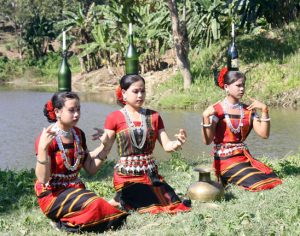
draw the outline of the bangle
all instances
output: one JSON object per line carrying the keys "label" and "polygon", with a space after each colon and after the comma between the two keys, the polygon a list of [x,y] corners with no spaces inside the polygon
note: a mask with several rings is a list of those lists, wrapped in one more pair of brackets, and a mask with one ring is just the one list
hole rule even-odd
{"label": "bangle", "polygon": [[38,163],[44,165],[48,164],[49,163],[49,159],[47,158],[48,159],[44,161],[40,161],[38,158],[37,161]]}
{"label": "bangle", "polygon": [[208,124],[203,124],[203,122],[201,122],[201,126],[205,128],[211,127],[212,125],[212,123]]}
{"label": "bangle", "polygon": [[260,121],[266,122],[271,120],[271,118],[260,118]]}
{"label": "bangle", "polygon": [[95,159],[99,159],[99,160],[104,161],[108,158],[106,157],[108,156],[100,157],[100,155],[97,155]]}

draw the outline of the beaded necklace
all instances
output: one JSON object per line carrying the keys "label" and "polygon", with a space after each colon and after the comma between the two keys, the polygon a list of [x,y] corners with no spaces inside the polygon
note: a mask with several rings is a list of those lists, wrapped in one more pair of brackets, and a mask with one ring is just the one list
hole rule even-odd
{"label": "beaded necklace", "polygon": [[[146,139],[147,132],[146,121],[145,110],[141,108],[139,112],[140,114],[141,121],[141,125],[140,127],[136,127],[134,123],[131,119],[129,113],[126,108],[125,106],[124,108],[120,110],[122,111],[125,117],[126,123],[129,128],[129,131],[130,135],[133,145],[134,146],[139,149],[142,149],[143,145],[144,146]],[[137,144],[137,141],[135,135],[135,130],[137,134],[140,135],[142,134],[142,138],[139,144]]]}
{"label": "beaded necklace", "polygon": [[58,127],[58,123],[56,122],[52,128],[52,132],[53,131],[57,134],[55,135],[60,135],[65,137],[67,138],[71,138],[72,134],[71,130],[69,131],[65,131],[61,129]]}
{"label": "beaded necklace", "polygon": [[82,150],[80,151],[79,152],[80,146],[80,141],[78,136],[73,128],[72,127],[71,131],[73,135],[75,141],[74,146],[74,156],[76,159],[76,161],[74,165],[72,167],[71,164],[69,162],[69,158],[67,157],[66,152],[63,146],[62,141],[59,135],[56,136],[56,140],[60,151],[61,151],[61,157],[63,158],[64,162],[64,166],[69,170],[73,171],[77,170],[78,167],[82,158],[83,158],[83,154]]}
{"label": "beaded necklace", "polygon": [[[244,111],[241,103],[233,104],[234,105],[228,103],[227,99],[224,99],[223,104],[224,102],[224,114],[226,122],[232,132],[236,134],[239,133],[240,133],[241,128],[243,125]],[[230,119],[229,115],[227,111],[227,107],[231,107],[229,108],[234,109],[238,108],[240,111],[240,116],[239,123],[237,127],[238,128],[234,128]]]}

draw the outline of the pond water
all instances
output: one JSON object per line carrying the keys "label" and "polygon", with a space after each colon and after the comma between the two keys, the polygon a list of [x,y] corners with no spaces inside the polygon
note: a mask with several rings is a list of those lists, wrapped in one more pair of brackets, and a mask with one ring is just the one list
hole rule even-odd
{"label": "pond water", "polygon": [[[47,127],[49,124],[43,114],[43,107],[47,100],[51,98],[52,94],[45,92],[28,91],[6,90],[0,90],[0,129],[2,140],[0,143],[0,169],[13,169],[34,168],[35,164],[35,160],[34,141],[41,131],[43,127]],[[271,124],[271,135],[269,139],[265,140],[258,138],[253,131],[246,141],[252,154],[259,157],[264,156],[271,158],[280,158],[300,151],[300,110],[284,109],[271,109],[270,114],[272,119]],[[185,128],[188,134],[188,140],[182,151],[183,158],[194,159],[208,158],[212,149],[212,145],[208,146],[202,144],[200,126],[202,110],[196,111],[159,110],[164,121],[167,132],[171,138],[177,133],[179,128]],[[114,94],[110,92],[102,92],[98,94],[79,94],[81,98],[81,106],[82,114],[78,125],[86,133],[89,150],[97,147],[97,142],[91,141],[91,136],[95,127],[102,128],[107,114],[115,110],[121,108],[114,104]],[[159,160],[165,160],[171,157],[171,154],[165,153],[157,141],[154,157]],[[115,144],[109,156],[110,159],[116,159]]]}

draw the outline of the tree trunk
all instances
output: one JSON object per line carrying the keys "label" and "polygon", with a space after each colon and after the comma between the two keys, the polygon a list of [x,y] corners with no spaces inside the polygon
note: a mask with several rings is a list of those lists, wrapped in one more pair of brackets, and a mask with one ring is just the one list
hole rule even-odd
{"label": "tree trunk", "polygon": [[167,0],[168,7],[170,12],[172,23],[172,31],[175,48],[176,54],[176,58],[177,64],[180,70],[184,80],[184,88],[185,90],[189,89],[192,83],[192,76],[190,70],[190,65],[188,57],[188,42],[186,26],[185,21],[182,22],[181,26],[180,28],[180,23],[178,15],[178,11],[177,7],[176,0]]}

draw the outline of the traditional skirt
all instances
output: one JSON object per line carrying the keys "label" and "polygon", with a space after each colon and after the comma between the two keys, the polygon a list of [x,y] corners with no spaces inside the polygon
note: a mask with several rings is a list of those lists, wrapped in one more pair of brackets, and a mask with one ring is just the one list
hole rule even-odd
{"label": "traditional skirt", "polygon": [[[94,193],[83,188],[69,188],[56,191],[44,191],[38,198],[38,202],[44,214],[56,223],[57,227],[70,232],[92,231],[99,232],[109,229],[115,229],[121,226],[124,222],[128,214],[115,208],[103,199],[99,197]],[[40,184],[36,184],[36,190],[42,186]]]}
{"label": "traditional skirt", "polygon": [[217,147],[215,149],[214,165],[216,172],[217,177],[220,178],[224,186],[230,183],[237,185],[247,190],[252,191],[259,191],[273,188],[278,185],[282,183],[282,181],[272,170],[272,169],[252,157],[247,148],[242,142],[238,144],[230,144]]}
{"label": "traditional skirt", "polygon": [[127,211],[131,210],[135,210],[141,213],[150,213],[155,214],[163,212],[173,214],[179,212],[191,211],[190,210],[189,202],[186,203],[181,201],[172,188],[164,181],[162,177],[155,172],[153,172],[141,175],[133,175],[123,174],[119,172],[115,171],[114,176],[114,186],[117,192],[115,200],[121,203],[122,207]]}

